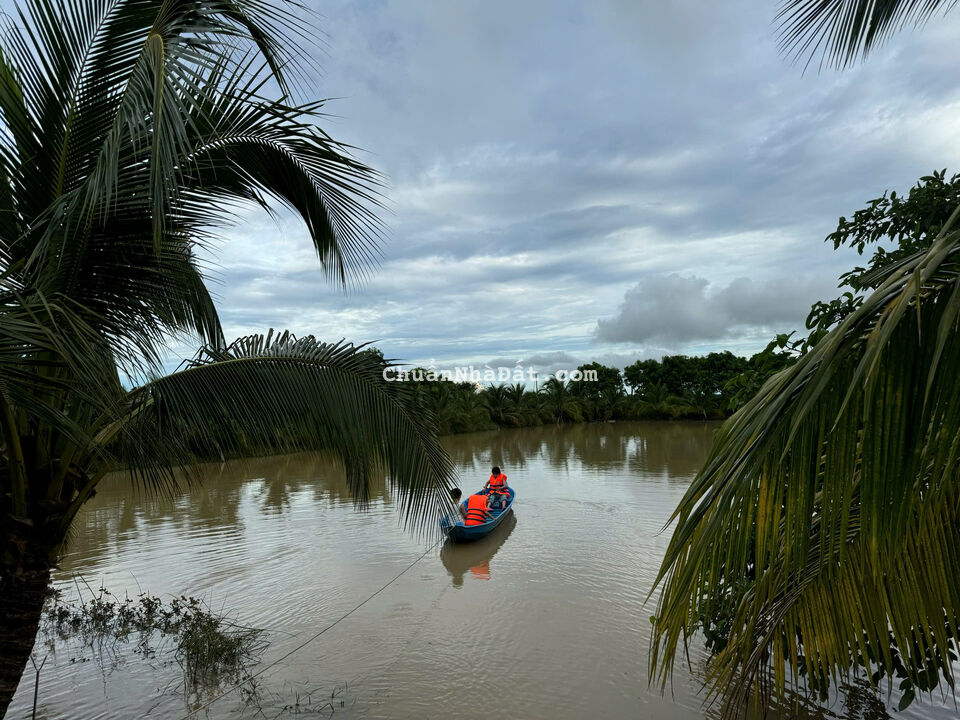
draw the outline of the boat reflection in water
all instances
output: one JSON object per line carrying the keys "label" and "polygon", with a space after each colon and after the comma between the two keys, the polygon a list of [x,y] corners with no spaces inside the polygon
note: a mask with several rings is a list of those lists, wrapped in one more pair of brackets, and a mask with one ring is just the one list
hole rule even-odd
{"label": "boat reflection in water", "polygon": [[442,563],[451,576],[454,587],[462,587],[466,573],[478,579],[490,580],[490,561],[511,534],[517,522],[515,513],[511,512],[505,520],[485,537],[470,543],[457,543],[447,540],[441,549],[440,555]]}

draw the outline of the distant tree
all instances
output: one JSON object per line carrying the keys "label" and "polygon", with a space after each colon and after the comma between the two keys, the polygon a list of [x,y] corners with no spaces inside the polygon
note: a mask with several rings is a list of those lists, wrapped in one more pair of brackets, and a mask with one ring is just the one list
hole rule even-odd
{"label": "distant tree", "polygon": [[541,396],[534,392],[529,390],[521,382],[506,387],[506,394],[510,405],[512,414],[516,417],[520,425],[527,426],[540,424],[541,420],[540,414]]}
{"label": "distant tree", "polygon": [[764,350],[752,356],[749,360],[745,371],[732,377],[727,383],[724,390],[729,410],[734,411],[740,408],[753,397],[770,377],[796,362],[799,354],[791,342],[791,334],[781,334],[768,344]]}
{"label": "distant tree", "polygon": [[623,374],[626,383],[634,394],[643,395],[650,388],[657,386],[665,387],[663,377],[663,367],[659,361],[652,359],[638,361],[626,367]]}
{"label": "distant tree", "polygon": [[474,384],[467,382],[454,384],[454,390],[455,400],[453,409],[455,413],[451,432],[467,432],[479,430],[495,429],[497,427],[491,417],[485,396]]}
{"label": "distant tree", "polygon": [[570,392],[579,399],[582,410],[590,420],[609,420],[614,416],[619,402],[624,395],[624,385],[621,372],[618,368],[605,366],[597,362],[581,365],[577,369],[584,378],[596,376],[595,380],[582,379],[570,382]]}
{"label": "distant tree", "polygon": [[605,366],[597,362],[587,364],[581,365],[576,369],[583,375],[590,373],[596,373],[595,381],[581,380],[573,381],[571,385],[571,391],[579,397],[596,400],[602,397],[618,397],[624,393],[624,382],[620,368]]}
{"label": "distant tree", "polygon": [[730,380],[748,369],[748,361],[728,351],[711,353],[705,356],[692,356],[680,355],[666,356],[659,360],[643,360],[628,366],[623,373],[634,392],[642,397],[653,388],[664,391],[668,396],[694,398],[701,411],[706,405],[723,406],[727,404],[726,389]]}
{"label": "distant tree", "polygon": [[722,402],[727,383],[734,377],[738,376],[747,370],[749,366],[748,360],[729,351],[712,352],[702,358],[700,362],[702,368],[697,377],[696,381],[690,389],[707,397],[712,397]]}
{"label": "distant tree", "polygon": [[549,419],[558,424],[569,422],[580,422],[583,416],[581,401],[570,391],[570,383],[561,381],[555,377],[551,377],[541,387],[540,391],[543,397],[543,409]]}
{"label": "distant tree", "polygon": [[517,410],[522,409],[524,402],[524,398],[526,391],[526,387],[521,383],[516,383],[506,387],[506,394],[508,399]]}
{"label": "distant tree", "polygon": [[639,398],[644,403],[657,415],[668,416],[672,414],[673,401],[673,397],[662,383],[659,383],[651,385],[647,385]]}
{"label": "distant tree", "polygon": [[520,425],[516,404],[512,401],[508,385],[501,384],[486,387],[482,394],[482,400],[489,414],[491,420],[499,426],[516,426]]}

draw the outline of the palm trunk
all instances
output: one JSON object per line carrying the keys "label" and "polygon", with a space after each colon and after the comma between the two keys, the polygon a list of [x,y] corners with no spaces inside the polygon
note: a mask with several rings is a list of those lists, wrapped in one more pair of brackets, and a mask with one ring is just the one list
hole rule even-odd
{"label": "palm trunk", "polygon": [[0,580],[0,719],[5,716],[33,648],[50,577],[50,566],[39,562],[33,569],[21,572],[14,576],[7,575]]}

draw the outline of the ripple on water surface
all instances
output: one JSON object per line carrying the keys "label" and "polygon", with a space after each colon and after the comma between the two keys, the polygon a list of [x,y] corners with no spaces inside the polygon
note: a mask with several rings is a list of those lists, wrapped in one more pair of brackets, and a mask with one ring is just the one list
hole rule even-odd
{"label": "ripple on water surface", "polygon": [[[666,698],[646,684],[650,605],[644,605],[668,539],[662,528],[709,449],[713,426],[699,423],[637,424],[539,428],[447,438],[465,493],[483,485],[492,463],[502,465],[519,494],[514,513],[491,537],[472,545],[439,547],[354,614],[265,673],[260,682],[268,718],[311,690],[345,700],[333,706],[340,717],[576,718],[587,717],[703,718],[698,680],[680,667]],[[357,510],[341,474],[320,456],[298,455],[210,465],[204,482],[171,499],[133,494],[123,478],[110,478],[80,516],[56,582],[69,594],[79,574],[94,588],[101,582],[115,593],[200,596],[247,625],[268,628],[271,644],[262,659],[263,668],[365,600],[427,548],[402,529],[393,499],[384,487],[375,488],[367,511]],[[62,648],[43,670],[38,718],[179,717],[189,710],[177,688],[181,678],[177,666],[121,658],[118,665],[74,661]],[[232,695],[210,706],[210,718],[239,718],[259,716]],[[27,673],[10,717],[26,717],[32,700],[33,679]]]}

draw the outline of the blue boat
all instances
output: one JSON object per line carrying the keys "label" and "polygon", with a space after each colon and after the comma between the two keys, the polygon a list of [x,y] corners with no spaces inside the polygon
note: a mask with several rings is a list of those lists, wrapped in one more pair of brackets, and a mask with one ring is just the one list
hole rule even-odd
{"label": "blue boat", "polygon": [[[492,519],[484,523],[466,526],[463,519],[458,517],[454,520],[449,516],[445,516],[441,521],[441,527],[449,539],[455,542],[468,542],[484,537],[501,524],[506,517],[512,513],[512,506],[517,493],[509,487],[509,493],[507,505],[504,509],[490,509]],[[482,490],[475,494],[487,495],[490,491]],[[467,501],[465,500],[461,504],[465,509]]]}

